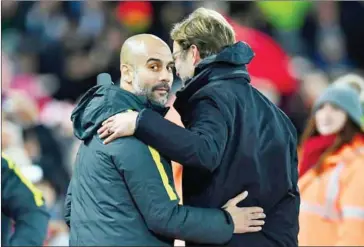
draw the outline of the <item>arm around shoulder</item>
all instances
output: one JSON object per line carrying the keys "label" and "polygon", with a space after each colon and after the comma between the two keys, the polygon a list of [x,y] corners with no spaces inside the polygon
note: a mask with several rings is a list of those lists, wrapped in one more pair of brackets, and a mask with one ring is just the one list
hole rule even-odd
{"label": "arm around shoulder", "polygon": [[148,109],[141,111],[138,117],[135,136],[144,142],[153,147],[172,160],[176,161],[183,165],[188,166],[205,169],[212,173],[220,164],[225,147],[227,143],[228,135],[228,129],[227,124],[223,116],[219,110],[211,100],[202,100],[198,102],[190,120],[191,124],[186,129],[175,124],[165,119],[157,113]]}

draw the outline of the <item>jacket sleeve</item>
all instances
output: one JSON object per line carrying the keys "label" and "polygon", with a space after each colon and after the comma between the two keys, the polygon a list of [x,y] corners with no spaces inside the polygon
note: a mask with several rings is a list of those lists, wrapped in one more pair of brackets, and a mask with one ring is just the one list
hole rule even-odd
{"label": "jacket sleeve", "polygon": [[70,226],[71,208],[72,189],[72,188],[72,178],[71,180],[68,187],[66,196],[64,204],[64,216],[66,224],[67,224],[69,228]]}
{"label": "jacket sleeve", "polygon": [[149,109],[144,109],[139,113],[135,135],[139,139],[161,152],[165,156],[185,166],[193,166],[197,168],[203,168],[212,172],[218,167],[221,162],[222,157],[228,138],[228,128],[225,120],[221,113],[215,106],[211,100],[203,100],[197,103],[191,120],[192,124],[185,129],[165,119],[155,112]]}
{"label": "jacket sleeve", "polygon": [[221,209],[197,208],[179,205],[179,199],[174,189],[172,173],[170,166],[166,167],[162,164],[161,158],[158,152],[154,149],[146,145],[133,137],[129,137],[133,139],[128,146],[123,147],[129,152],[120,152],[113,156],[113,161],[123,175],[132,196],[149,229],[154,232],[170,238],[188,240],[196,243],[217,244],[222,244],[227,242],[232,238],[234,226],[230,215]]}
{"label": "jacket sleeve", "polygon": [[[341,191],[341,195],[339,203],[341,206],[343,219],[339,226],[339,234],[338,241],[335,246],[364,246],[364,197],[362,193],[364,190],[363,169],[359,169],[361,171],[353,172],[348,183],[344,185]],[[351,164],[359,167],[363,166],[363,159],[356,164]]]}
{"label": "jacket sleeve", "polygon": [[5,156],[2,156],[2,212],[8,217],[15,221],[15,231],[10,239],[10,246],[43,246],[43,243],[46,237],[49,217],[49,215],[46,210],[42,194],[39,190],[35,188],[33,184],[23,176],[11,160]]}

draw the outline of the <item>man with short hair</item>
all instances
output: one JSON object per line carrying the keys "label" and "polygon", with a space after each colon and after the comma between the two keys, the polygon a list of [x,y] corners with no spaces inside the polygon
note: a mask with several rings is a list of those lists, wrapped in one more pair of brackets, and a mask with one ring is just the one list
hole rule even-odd
{"label": "man with short hair", "polygon": [[175,108],[180,115],[186,129],[172,123],[147,108],[139,112],[122,113],[109,118],[99,130],[100,137],[107,143],[119,137],[132,135],[154,148],[167,157],[183,165],[183,201],[185,205],[205,207],[221,207],[227,199],[233,197],[245,190],[249,191],[250,197],[238,206],[260,205],[267,215],[266,222],[261,232],[249,234],[236,234],[229,243],[230,246],[297,246],[299,204],[300,198],[297,183],[298,176],[297,167],[297,135],[294,126],[285,114],[250,84],[250,78],[246,67],[255,55],[245,42],[236,42],[234,31],[224,18],[215,11],[199,8],[183,21],[175,25],[171,32],[173,43],[173,53],[177,73],[184,83],[184,87],[176,94]]}
{"label": "man with short hair", "polygon": [[124,44],[121,50],[121,76],[120,87],[107,82],[92,88],[84,95],[72,113],[72,118],[75,136],[82,141],[77,155],[75,168],[66,199],[66,221],[70,228],[70,246],[172,246],[175,238],[201,243],[221,245],[229,241],[234,233],[253,232],[260,231],[264,216],[262,209],[254,207],[246,208],[236,208],[237,199],[246,198],[246,193],[230,201],[224,211],[219,208],[196,208],[179,205],[179,200],[173,185],[172,169],[168,159],[153,148],[133,137],[123,138],[105,146],[97,134],[97,130],[103,121],[114,114],[130,110],[141,111],[147,108],[152,110],[162,117],[166,112],[165,104],[172,84],[174,63],[170,49],[165,42],[153,35],[141,34],[129,38]]}

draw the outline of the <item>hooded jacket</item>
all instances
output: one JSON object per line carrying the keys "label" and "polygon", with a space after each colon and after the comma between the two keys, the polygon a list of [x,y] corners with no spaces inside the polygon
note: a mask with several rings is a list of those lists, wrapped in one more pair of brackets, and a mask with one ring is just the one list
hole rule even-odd
{"label": "hooded jacket", "polygon": [[195,69],[195,76],[187,82],[185,87],[176,94],[175,108],[178,112],[186,130],[164,119],[152,111],[145,109],[139,114],[135,136],[157,150],[166,157],[183,165],[183,201],[185,205],[204,207],[220,207],[227,201],[246,189],[250,195],[238,206],[259,206],[263,208],[267,216],[262,232],[235,235],[228,245],[235,246],[243,245],[252,246],[297,246],[299,201],[297,162],[297,135],[294,126],[285,114],[250,84],[250,80],[246,67],[255,54],[246,43],[239,42],[225,48],[220,53],[203,59]]}
{"label": "hooded jacket", "polygon": [[129,110],[139,111],[145,108],[151,108],[163,117],[167,109],[152,104],[144,97],[140,97],[126,91],[114,85],[98,85],[88,91],[74,110],[71,117],[74,127],[74,133],[77,138],[83,141],[80,145],[76,160],[75,168],[66,199],[66,220],[70,227],[70,245],[96,246],[172,246],[175,238],[184,239],[201,243],[222,244],[228,241],[232,237],[233,226],[228,215],[221,210],[215,209],[204,209],[187,207],[178,205],[179,200],[174,189],[172,171],[170,163],[155,150],[133,137],[121,138],[105,146],[98,137],[97,130],[104,120],[117,113]]}

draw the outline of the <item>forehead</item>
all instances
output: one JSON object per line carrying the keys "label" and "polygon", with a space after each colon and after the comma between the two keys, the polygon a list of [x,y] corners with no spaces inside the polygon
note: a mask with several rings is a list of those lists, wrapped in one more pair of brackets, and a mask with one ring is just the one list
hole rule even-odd
{"label": "forehead", "polygon": [[172,54],[170,49],[166,47],[162,48],[154,49],[148,52],[147,56],[147,60],[151,58],[153,58],[161,60],[163,62],[168,63],[172,61],[173,61]]}
{"label": "forehead", "polygon": [[175,41],[173,43],[173,53],[178,52],[181,50],[181,46]]}
{"label": "forehead", "polygon": [[[158,61],[166,64],[172,62],[173,60],[171,51],[169,47],[165,45],[146,45],[143,50],[142,52],[138,52],[137,56],[134,58],[137,62],[137,63],[141,65],[145,64],[149,61]],[[152,59],[154,60],[149,60]]]}

